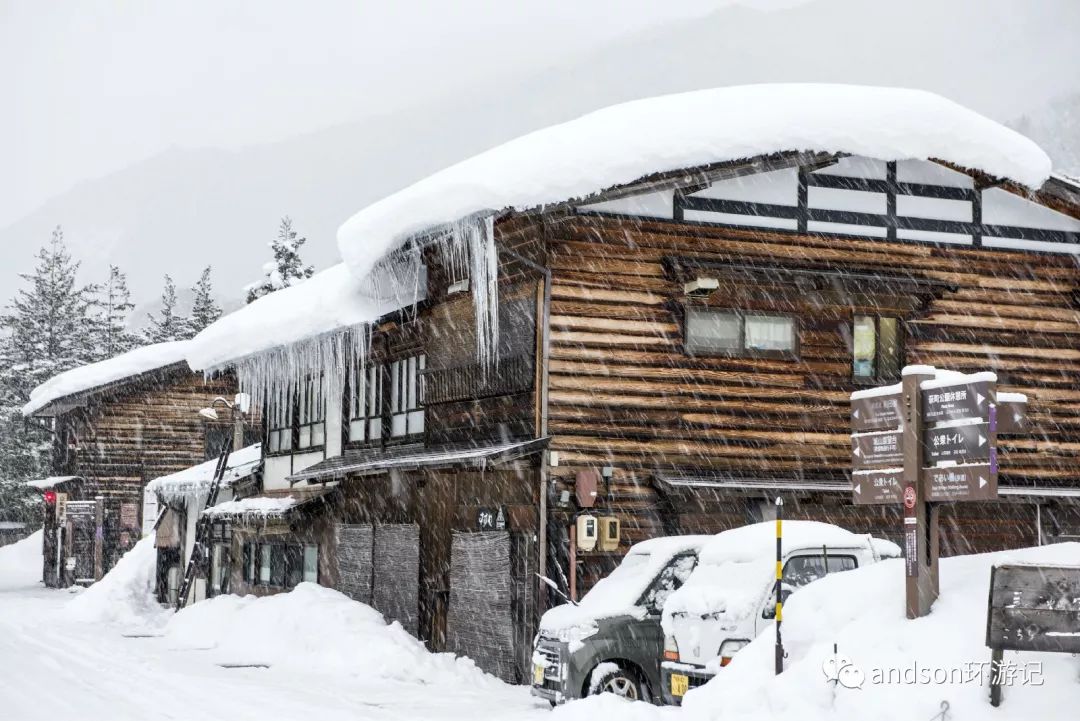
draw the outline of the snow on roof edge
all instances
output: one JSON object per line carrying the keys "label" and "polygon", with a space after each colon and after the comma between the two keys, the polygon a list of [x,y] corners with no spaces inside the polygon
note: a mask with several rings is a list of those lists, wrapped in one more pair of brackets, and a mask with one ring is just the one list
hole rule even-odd
{"label": "snow on roof edge", "polygon": [[362,279],[382,257],[409,238],[478,213],[528,209],[582,197],[659,173],[787,151],[812,151],[848,153],[888,160],[936,158],[1037,189],[1051,176],[1051,161],[1044,151],[1024,136],[940,96],[921,90],[826,84],[777,84],[726,87],[650,98],[608,107],[568,122],[535,131],[449,167],[363,209],[338,228],[338,246],[353,275]]}
{"label": "snow on roof edge", "polygon": [[30,399],[21,409],[23,416],[30,416],[58,400],[81,393],[94,390],[115,382],[184,362],[188,341],[173,341],[139,347],[128,352],[102,361],[77,367],[54,376],[31,391]]}

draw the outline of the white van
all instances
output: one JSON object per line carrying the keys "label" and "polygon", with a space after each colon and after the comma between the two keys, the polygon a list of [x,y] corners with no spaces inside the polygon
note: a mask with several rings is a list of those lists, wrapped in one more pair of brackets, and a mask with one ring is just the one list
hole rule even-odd
{"label": "white van", "polygon": [[[698,564],[686,582],[666,600],[661,621],[665,636],[660,682],[665,703],[679,704],[688,690],[704,684],[732,659],[735,653],[773,623],[775,616],[776,522],[765,522],[721,532],[702,547]],[[782,600],[799,588],[830,573],[851,570],[886,558],[899,557],[902,553],[896,543],[853,533],[834,525],[808,521],[784,521],[783,530]]]}

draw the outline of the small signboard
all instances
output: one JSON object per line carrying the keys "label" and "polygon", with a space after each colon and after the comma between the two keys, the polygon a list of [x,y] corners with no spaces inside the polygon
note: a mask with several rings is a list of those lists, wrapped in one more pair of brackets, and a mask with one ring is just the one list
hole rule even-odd
{"label": "small signboard", "polygon": [[69,501],[66,505],[66,514],[68,519],[81,518],[93,518],[95,515],[95,502],[91,501]]}
{"label": "small signboard", "polygon": [[1080,653],[1080,566],[1049,566],[1018,564],[1002,564],[992,568],[986,636],[986,645],[992,649],[1047,652]]}
{"label": "small signboard", "polygon": [[903,449],[903,433],[899,431],[887,431],[851,435],[853,467],[857,470],[872,468],[895,467],[902,467],[904,458]]}
{"label": "small signboard", "polygon": [[894,504],[901,502],[903,493],[902,478],[902,469],[858,471],[852,473],[854,500],[855,505]]}
{"label": "small signboard", "polygon": [[937,502],[991,500],[997,498],[997,465],[995,457],[992,463],[962,465],[943,467],[923,468],[922,477],[928,501]]}
{"label": "small signboard", "polygon": [[499,507],[495,509],[485,508],[479,509],[477,515],[477,523],[479,530],[483,531],[502,530],[506,530],[506,524],[507,514],[504,507]]}
{"label": "small signboard", "polygon": [[851,402],[851,411],[852,427],[854,431],[859,432],[888,429],[894,429],[900,426],[902,417],[901,408],[901,393],[854,398]]}
{"label": "small signboard", "polygon": [[138,528],[138,504],[134,503],[120,503],[120,513],[121,527],[129,529]]}
{"label": "small signboard", "polygon": [[985,379],[971,383],[964,383],[940,387],[921,391],[922,399],[923,421],[929,423],[971,418],[988,418],[988,411],[992,401],[991,383]]}
{"label": "small signboard", "polygon": [[1015,434],[1027,432],[1028,427],[1026,412],[1026,404],[1013,401],[999,401],[996,407],[996,429],[998,434]]}
{"label": "small signboard", "polygon": [[988,458],[990,454],[990,431],[988,422],[968,425],[926,429],[923,434],[924,448],[924,462],[929,464],[944,461],[960,461],[966,459],[977,459]]}

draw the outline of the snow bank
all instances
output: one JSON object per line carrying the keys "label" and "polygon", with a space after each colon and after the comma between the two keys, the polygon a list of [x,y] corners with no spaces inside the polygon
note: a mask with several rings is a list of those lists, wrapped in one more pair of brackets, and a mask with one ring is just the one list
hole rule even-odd
{"label": "snow bank", "polygon": [[501,682],[479,670],[471,660],[447,654],[432,654],[397,623],[388,624],[377,611],[338,592],[312,583],[301,583],[290,592],[264,597],[219,596],[185,608],[170,619],[165,629],[165,639],[172,647],[184,649],[209,649],[213,662],[223,664],[265,664],[275,668],[317,673],[417,681],[430,684],[463,684],[471,687],[500,686]]}
{"label": "snow bank", "polygon": [[[146,490],[168,496],[184,496],[209,491],[219,459],[215,458],[172,474],[151,480],[146,486]],[[261,463],[261,444],[254,444],[237,451],[230,453],[225,474],[222,480],[223,485],[227,486],[240,479],[248,476],[255,472]]]}
{"label": "snow bank", "polygon": [[940,96],[919,90],[822,84],[778,84],[728,87],[658,97],[617,105],[515,139],[439,172],[360,211],[338,229],[338,245],[355,277],[364,278],[380,258],[411,236],[478,214],[508,209],[523,210],[582,197],[653,174],[784,151],[843,152],[887,160],[937,158],[1036,188],[1050,176],[1051,159],[1033,142],[1015,132]]}
{"label": "snow bank", "polygon": [[156,552],[153,533],[141,540],[117,562],[113,569],[99,581],[88,588],[69,602],[63,610],[71,620],[87,623],[114,623],[131,626],[157,625],[170,613],[158,603],[154,594],[154,587],[156,567]]}
{"label": "snow bank", "polygon": [[[1006,653],[1006,662],[1041,661],[1043,684],[1004,688],[1004,704],[996,711],[989,706],[987,684],[978,680],[963,684],[963,673],[977,674],[991,653],[984,645],[987,599],[991,566],[996,563],[1018,562],[1070,563],[1080,558],[1080,544],[1072,543],[998,553],[950,558],[941,560],[941,595],[928,618],[907,621],[904,612],[904,561],[890,560],[844,573],[832,574],[803,588],[785,604],[783,630],[787,657],[785,673],[773,676],[774,633],[766,631],[742,651],[705,687],[690,692],[682,705],[693,719],[767,719],[908,721],[933,718],[947,701],[949,721],[1013,721],[1075,719],[1080,703],[1080,660],[1063,654]],[[861,689],[828,683],[821,665],[833,656],[833,643],[865,676]],[[953,673],[955,683],[880,683],[889,668],[898,670],[926,669],[929,674]]]}
{"label": "snow bank", "polygon": [[38,530],[27,537],[12,544],[0,547],[0,589],[14,589],[37,585],[42,580],[43,560],[42,554],[43,530]]}
{"label": "snow bank", "polygon": [[595,584],[576,606],[568,603],[549,609],[541,618],[540,629],[554,634],[592,625],[595,621],[622,615],[644,615],[644,608],[634,606],[645,591],[649,584],[674,555],[681,552],[700,548],[713,536],[697,535],[687,535],[652,539],[633,545],[618,567]]}
{"label": "snow bank", "polygon": [[31,392],[29,401],[22,409],[23,415],[29,416],[56,400],[74,394],[91,390],[116,381],[183,362],[186,356],[187,341],[176,341],[145,346],[106,360],[76,368],[54,376]]}
{"label": "snow bank", "polygon": [[316,274],[307,280],[269,294],[216,321],[191,340],[186,357],[191,369],[202,371],[217,369],[239,358],[372,321],[420,297],[415,294],[401,293],[399,298],[378,301],[363,292],[361,282],[351,275],[343,263]]}

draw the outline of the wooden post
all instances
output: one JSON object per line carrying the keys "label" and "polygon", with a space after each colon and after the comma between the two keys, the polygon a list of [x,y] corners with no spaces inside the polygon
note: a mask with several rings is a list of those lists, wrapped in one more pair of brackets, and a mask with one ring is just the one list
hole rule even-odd
{"label": "wooden post", "polygon": [[907,373],[905,368],[902,384],[904,463],[903,480],[904,530],[906,565],[906,612],[909,619],[927,615],[937,595],[937,513],[926,500],[927,491],[920,479],[923,462],[923,429],[920,384],[934,377],[930,374],[915,372]]}
{"label": "wooden post", "polygon": [[1001,677],[1003,658],[1003,649],[995,646],[992,650],[992,655],[990,673],[990,700],[993,707],[1000,706],[1002,697],[1001,690]]}
{"label": "wooden post", "polygon": [[104,542],[104,498],[101,496],[95,496],[94,524],[93,567],[95,581],[100,581],[104,574],[103,552]]}
{"label": "wooden post", "polygon": [[569,531],[569,549],[568,588],[571,601],[577,602],[576,575],[576,550],[577,540],[576,523],[571,523]]}

